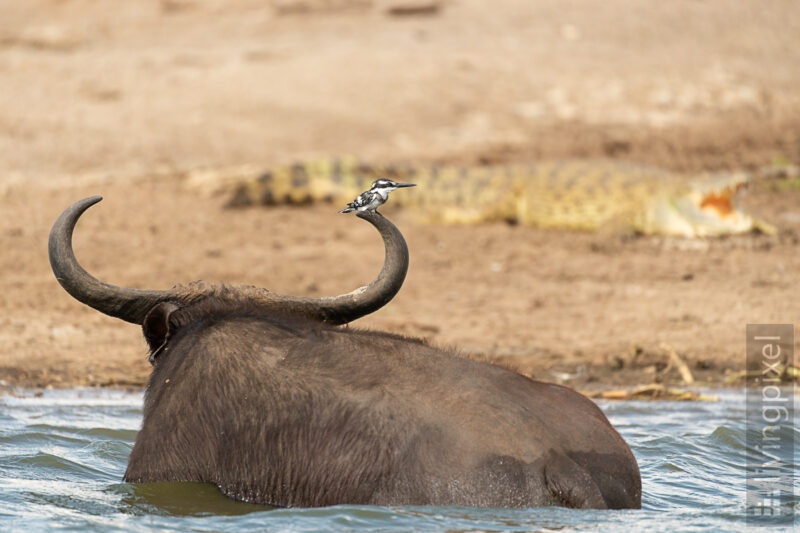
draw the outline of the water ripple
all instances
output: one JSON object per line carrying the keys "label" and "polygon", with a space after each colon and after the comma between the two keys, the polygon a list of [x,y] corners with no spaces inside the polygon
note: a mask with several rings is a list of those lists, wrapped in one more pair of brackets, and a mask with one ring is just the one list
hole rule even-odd
{"label": "water ripple", "polygon": [[[74,531],[285,531],[576,531],[616,530],[637,531],[709,531],[744,529],[744,468],[748,456],[761,458],[759,450],[748,450],[744,420],[744,395],[738,392],[724,393],[720,403],[650,402],[600,402],[602,408],[629,443],[640,465],[643,479],[643,510],[583,511],[558,508],[526,509],[479,509],[452,507],[394,507],[338,506],[316,509],[275,509],[236,502],[224,497],[213,485],[192,483],[167,483],[132,485],[120,482],[141,420],[142,394],[80,389],[68,391],[46,391],[42,396],[0,396],[0,530],[5,531],[57,530]],[[798,429],[786,427],[782,436],[800,441]]]}

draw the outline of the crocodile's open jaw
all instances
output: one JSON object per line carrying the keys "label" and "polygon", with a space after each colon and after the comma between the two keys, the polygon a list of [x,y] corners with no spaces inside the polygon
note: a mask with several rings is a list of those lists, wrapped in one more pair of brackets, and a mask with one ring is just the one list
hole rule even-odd
{"label": "crocodile's open jaw", "polygon": [[725,175],[707,175],[694,180],[688,184],[688,190],[678,197],[671,199],[670,205],[671,209],[670,224],[664,226],[674,228],[674,234],[692,237],[715,236],[749,232],[755,230],[772,235],[777,231],[774,226],[754,218],[741,209],[737,197],[739,192],[747,185],[748,177],[744,174],[727,174]]}

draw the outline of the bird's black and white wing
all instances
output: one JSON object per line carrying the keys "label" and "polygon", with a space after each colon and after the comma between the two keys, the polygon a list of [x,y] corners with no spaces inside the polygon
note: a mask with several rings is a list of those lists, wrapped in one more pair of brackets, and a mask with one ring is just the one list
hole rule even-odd
{"label": "bird's black and white wing", "polygon": [[341,213],[348,213],[359,209],[369,205],[374,199],[375,193],[370,191],[366,191],[357,197],[353,202],[349,203],[347,208],[339,212]]}

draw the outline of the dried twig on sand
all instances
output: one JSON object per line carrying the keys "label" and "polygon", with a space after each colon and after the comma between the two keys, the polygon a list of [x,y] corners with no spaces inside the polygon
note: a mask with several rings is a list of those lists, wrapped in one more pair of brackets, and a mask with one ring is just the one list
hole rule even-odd
{"label": "dried twig on sand", "polygon": [[670,358],[670,363],[675,366],[684,382],[689,385],[693,384],[695,381],[694,377],[688,366],[685,362],[671,346],[663,342],[659,345],[661,349],[666,351]]}
{"label": "dried twig on sand", "polygon": [[651,400],[674,401],[719,401],[719,397],[706,395],[675,388],[668,388],[661,384],[649,384],[647,385],[640,385],[631,390],[623,389],[610,390],[599,392],[581,392],[585,395],[591,398],[596,398],[616,400]]}

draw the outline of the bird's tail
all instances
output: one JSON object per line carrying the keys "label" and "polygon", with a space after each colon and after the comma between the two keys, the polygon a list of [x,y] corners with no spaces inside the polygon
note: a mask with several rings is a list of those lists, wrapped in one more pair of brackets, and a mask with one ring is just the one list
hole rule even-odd
{"label": "bird's tail", "polygon": [[343,210],[339,211],[339,213],[349,213],[355,211],[355,208],[351,207],[349,207]]}

